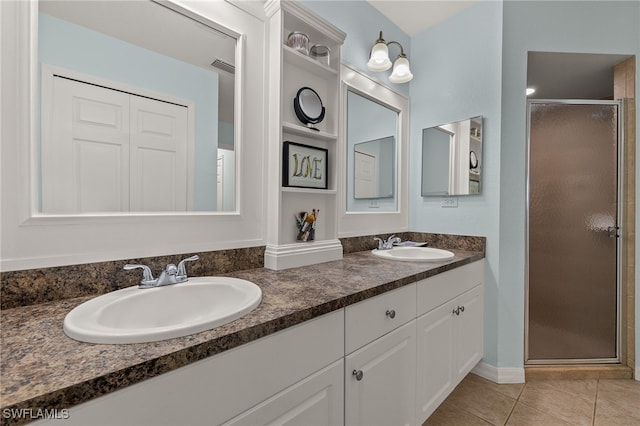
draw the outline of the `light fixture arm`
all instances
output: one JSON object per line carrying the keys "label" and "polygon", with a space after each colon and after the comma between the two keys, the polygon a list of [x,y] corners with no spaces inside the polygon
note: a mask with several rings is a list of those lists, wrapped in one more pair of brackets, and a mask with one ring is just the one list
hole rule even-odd
{"label": "light fixture arm", "polygon": [[405,57],[406,59],[406,54],[405,54],[402,46],[399,42],[393,41],[391,41],[387,43],[386,42],[387,46],[388,46],[392,44],[396,44],[400,48],[400,52],[399,56],[401,57]]}

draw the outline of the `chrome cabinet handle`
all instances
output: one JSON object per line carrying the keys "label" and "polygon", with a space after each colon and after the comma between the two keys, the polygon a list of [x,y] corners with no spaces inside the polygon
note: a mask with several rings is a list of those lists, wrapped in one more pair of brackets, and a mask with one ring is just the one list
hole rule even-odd
{"label": "chrome cabinet handle", "polygon": [[363,378],[363,371],[361,370],[353,370],[352,375],[355,376],[355,377],[357,381],[361,381]]}
{"label": "chrome cabinet handle", "polygon": [[394,319],[396,315],[396,314],[395,310],[387,310],[386,312],[386,316],[392,319]]}

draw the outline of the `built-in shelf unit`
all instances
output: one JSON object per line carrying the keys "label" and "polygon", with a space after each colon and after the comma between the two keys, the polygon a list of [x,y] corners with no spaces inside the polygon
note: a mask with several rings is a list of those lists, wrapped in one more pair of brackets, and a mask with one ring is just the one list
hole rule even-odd
{"label": "built-in shelf unit", "polygon": [[[268,215],[267,246],[265,254],[265,267],[273,269],[284,269],[342,258],[342,247],[337,237],[337,197],[343,192],[338,189],[338,165],[339,142],[338,133],[339,113],[341,48],[346,34],[295,1],[270,0],[265,3],[265,11],[269,21],[269,73],[270,91],[269,95],[268,176]],[[283,144],[286,140],[327,150],[327,189],[287,187],[282,185],[283,155]],[[299,121],[294,111],[293,100],[301,87],[310,87],[318,94],[325,108],[325,118],[312,129]],[[316,44],[328,46],[330,50],[328,66],[307,55],[287,46],[287,37],[294,31],[301,32],[309,36],[309,46]],[[319,210],[314,241],[298,243],[294,215],[314,209]]]}

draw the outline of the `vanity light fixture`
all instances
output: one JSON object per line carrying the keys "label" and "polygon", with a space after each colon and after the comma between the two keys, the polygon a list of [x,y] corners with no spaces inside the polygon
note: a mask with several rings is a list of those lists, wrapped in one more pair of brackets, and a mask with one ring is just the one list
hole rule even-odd
{"label": "vanity light fixture", "polygon": [[401,44],[395,41],[386,42],[383,38],[381,30],[378,39],[372,48],[370,54],[370,58],[367,64],[369,70],[378,72],[387,70],[392,67],[392,63],[389,58],[388,47],[392,44],[397,44],[400,48],[400,53],[393,64],[393,68],[392,74],[389,76],[389,80],[393,83],[405,83],[411,81],[413,77],[410,68],[408,59]]}

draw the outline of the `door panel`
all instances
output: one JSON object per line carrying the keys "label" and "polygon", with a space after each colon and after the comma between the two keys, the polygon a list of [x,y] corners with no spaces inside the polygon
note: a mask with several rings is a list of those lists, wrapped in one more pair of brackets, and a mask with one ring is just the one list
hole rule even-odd
{"label": "door panel", "polygon": [[187,108],[136,96],[131,96],[131,159],[133,166],[131,180],[131,207],[133,211],[187,211]]}
{"label": "door panel", "polygon": [[43,112],[42,147],[42,211],[46,213],[82,213],[102,211],[120,211],[129,209],[129,188],[128,184],[129,162],[129,95],[107,89],[62,78],[56,76],[53,80],[53,100]]}
{"label": "door panel", "polygon": [[354,184],[354,198],[374,198],[378,196],[377,185],[378,181],[376,167],[376,157],[366,153],[355,151]]}
{"label": "door panel", "polygon": [[529,227],[529,309],[528,360],[565,360],[612,359],[617,357],[617,241],[610,234],[609,229],[617,226],[618,209],[617,174],[618,106],[613,104],[530,103]]}

